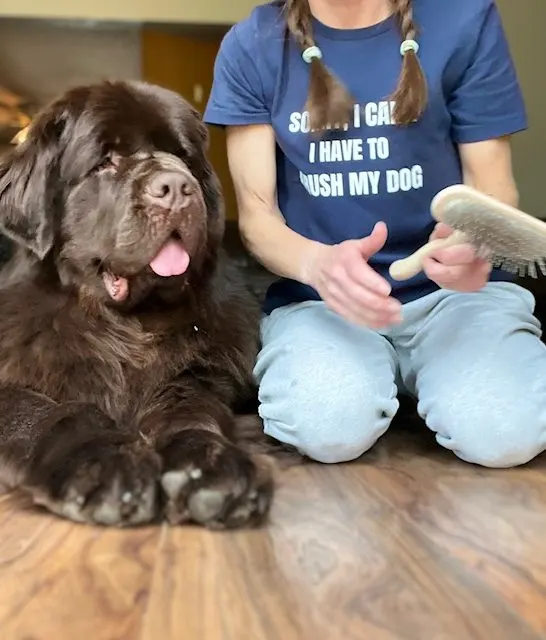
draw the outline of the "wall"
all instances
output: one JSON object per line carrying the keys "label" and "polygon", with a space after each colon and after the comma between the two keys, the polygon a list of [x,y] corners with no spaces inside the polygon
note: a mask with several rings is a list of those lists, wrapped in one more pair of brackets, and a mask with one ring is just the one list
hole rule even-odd
{"label": "wall", "polygon": [[164,22],[218,24],[233,23],[247,15],[256,2],[252,0],[1,0],[0,15],[16,17],[36,17],[134,21],[135,22]]}
{"label": "wall", "polygon": [[[220,41],[226,31],[226,26],[185,26],[156,28],[125,23],[94,23],[75,21],[58,22],[35,20],[0,19],[0,83],[30,98],[38,104],[43,104],[73,85],[98,81],[108,77],[125,79],[140,78],[163,85],[177,91],[193,103],[198,110],[203,111],[212,82],[212,69]],[[222,184],[226,203],[226,214],[229,219],[236,218],[236,203],[228,168],[224,132],[217,128],[210,128],[210,158]],[[195,86],[203,91],[201,96],[194,90]]]}
{"label": "wall", "polygon": [[138,78],[141,74],[140,28],[132,25],[103,25],[93,28],[84,25],[36,21],[0,19],[0,82],[40,103],[50,100],[71,85],[99,80],[105,77]]}
{"label": "wall", "polygon": [[[90,81],[110,76],[128,78],[141,76],[143,66],[149,78],[163,81],[171,86],[183,88],[184,72],[181,66],[167,60],[164,70],[157,52],[164,52],[170,40],[175,52],[181,47],[180,35],[159,37],[156,30],[156,44],[152,45],[150,38],[143,37],[141,27],[130,24],[78,23],[30,21],[17,21],[0,17],[0,81],[6,81],[16,90],[29,94],[42,102],[71,84]],[[542,80],[543,68],[546,63],[546,38],[542,35],[546,21],[546,0],[497,0],[504,22],[525,96],[530,118],[530,130],[514,138],[514,162],[516,176],[521,194],[521,206],[530,213],[546,218],[543,191],[546,175],[546,80]],[[253,0],[219,0],[224,5],[230,5],[235,15],[245,15]],[[154,0],[154,13],[164,11],[166,7],[178,7],[177,11],[186,11],[183,0]],[[221,148],[222,142],[219,135],[214,133],[214,153],[225,181],[225,163]],[[214,14],[212,8],[208,18],[218,22],[223,13]],[[185,31],[199,35],[199,29],[187,25]],[[51,3],[40,0],[35,6],[51,7]],[[223,31],[221,27],[213,36],[218,43]],[[68,2],[73,13],[81,3]],[[18,0],[17,5],[23,9],[28,6],[24,1]],[[0,11],[4,10],[7,0],[0,0]],[[104,3],[95,3],[97,15]],[[207,59],[210,58],[210,41],[207,46]],[[141,0],[135,6],[142,7],[145,0]],[[215,7],[214,2],[208,2],[207,7]],[[228,199],[232,200],[230,185]],[[152,48],[158,46],[155,55]],[[123,6],[133,5],[127,1]],[[191,5],[200,4],[192,0]]]}
{"label": "wall", "polygon": [[521,207],[529,213],[541,218],[546,218],[546,199],[544,193],[546,182],[546,78],[543,70],[546,65],[546,39],[543,34],[546,23],[546,0],[496,0],[501,12],[523,90],[529,114],[530,126],[528,131],[514,137],[514,161],[516,177],[521,195]]}

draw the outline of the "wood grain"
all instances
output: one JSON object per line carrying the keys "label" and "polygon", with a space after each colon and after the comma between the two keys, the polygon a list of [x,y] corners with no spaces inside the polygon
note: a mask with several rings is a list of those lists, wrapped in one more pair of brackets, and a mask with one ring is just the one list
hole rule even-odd
{"label": "wood grain", "polygon": [[249,640],[494,640],[535,640],[546,637],[546,481],[543,460],[518,471],[489,471],[468,465],[439,450],[426,434],[394,431],[370,454],[355,464],[332,466],[308,464],[282,473],[270,524],[260,531],[214,533],[195,528],[148,527],[130,531],[83,528],[33,511],[13,496],[0,499],[0,627],[2,640]]}

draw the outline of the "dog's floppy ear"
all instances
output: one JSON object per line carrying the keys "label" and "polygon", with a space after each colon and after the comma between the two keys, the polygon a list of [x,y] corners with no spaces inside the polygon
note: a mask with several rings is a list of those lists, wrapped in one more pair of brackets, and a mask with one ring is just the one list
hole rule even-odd
{"label": "dog's floppy ear", "polygon": [[30,127],[25,140],[13,150],[0,164],[0,232],[17,243],[29,249],[42,260],[52,248],[55,233],[53,220],[55,193],[54,180],[58,171],[60,152],[60,137],[63,125],[57,111],[42,114]]}

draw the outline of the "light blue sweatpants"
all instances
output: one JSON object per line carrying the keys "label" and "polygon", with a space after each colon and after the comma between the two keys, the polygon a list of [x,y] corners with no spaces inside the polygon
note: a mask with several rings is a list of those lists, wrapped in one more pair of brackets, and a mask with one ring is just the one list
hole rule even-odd
{"label": "light blue sweatpants", "polygon": [[514,284],[495,282],[478,293],[464,294],[442,290],[403,306],[403,325],[380,332],[358,327],[347,322],[320,302],[305,302],[277,309],[262,321],[263,347],[255,368],[259,388],[260,410],[266,434],[294,447],[314,460],[326,463],[349,461],[369,450],[389,426],[398,409],[397,393],[406,393],[418,398],[418,411],[440,444],[465,461],[489,467],[509,467],[524,464],[546,449],[546,348],[540,341],[541,328],[533,314],[535,301],[531,293]]}

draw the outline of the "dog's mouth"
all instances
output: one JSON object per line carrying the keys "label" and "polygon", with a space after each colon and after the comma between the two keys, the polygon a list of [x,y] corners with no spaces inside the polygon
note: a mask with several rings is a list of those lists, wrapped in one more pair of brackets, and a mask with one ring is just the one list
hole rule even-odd
{"label": "dog's mouth", "polygon": [[126,300],[129,294],[129,286],[128,279],[123,277],[117,276],[108,271],[103,271],[102,276],[105,287],[107,292],[112,299],[117,302],[122,302]]}
{"label": "dog's mouth", "polygon": [[149,265],[152,271],[157,275],[161,277],[165,277],[180,276],[186,273],[190,263],[190,256],[179,234],[178,235],[175,231],[163,245],[154,258],[150,261]]}
{"label": "dog's mouth", "polygon": [[[161,247],[158,252],[149,263],[149,267],[154,274],[162,278],[181,276],[187,272],[190,264],[190,256],[179,234],[174,232]],[[115,274],[105,269],[102,274],[103,281],[107,292],[111,299],[117,302],[123,302],[129,297],[129,282],[128,278]]]}

